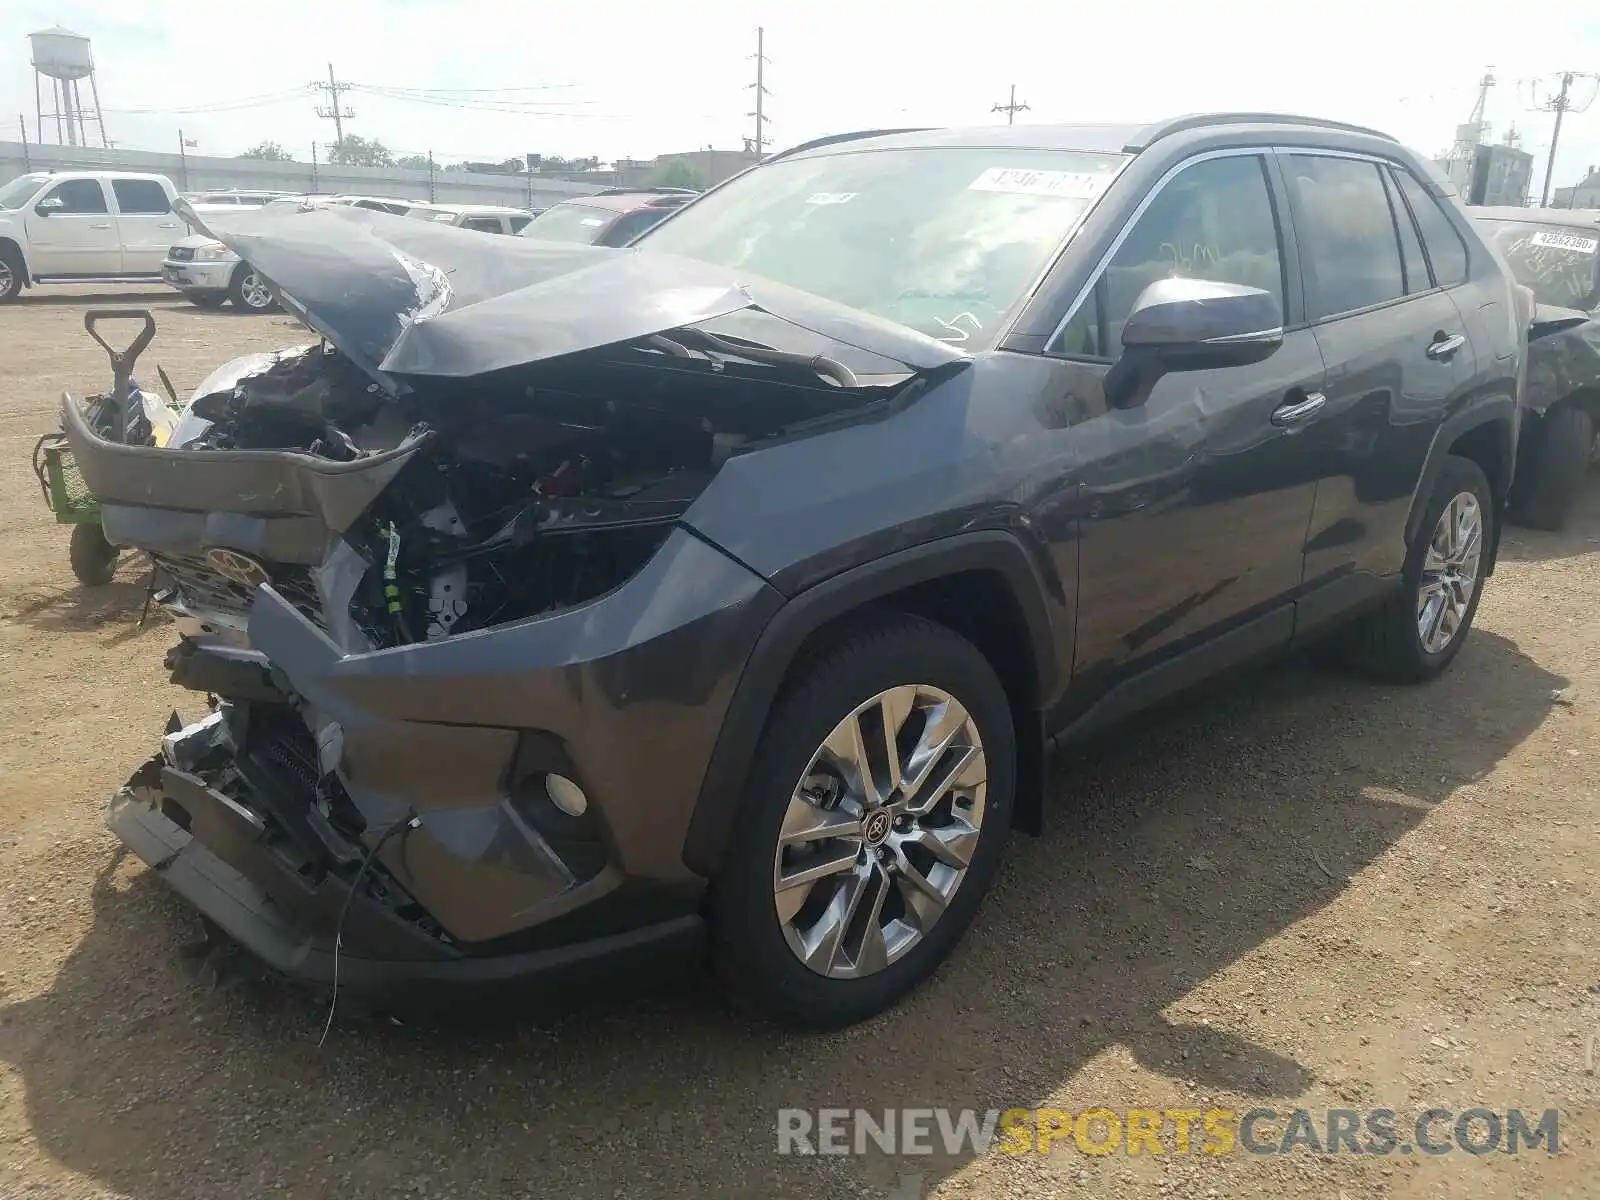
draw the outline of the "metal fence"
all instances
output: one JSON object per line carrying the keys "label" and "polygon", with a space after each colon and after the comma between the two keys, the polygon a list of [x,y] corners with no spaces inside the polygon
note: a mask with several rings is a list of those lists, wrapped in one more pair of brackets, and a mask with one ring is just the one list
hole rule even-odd
{"label": "metal fence", "polygon": [[488,175],[457,170],[368,167],[248,159],[0,141],[0,185],[31,170],[96,170],[153,173],[167,176],[181,192],[240,189],[356,194],[464,204],[493,204],[542,210],[562,200],[600,190],[602,185],[541,178],[535,175]]}

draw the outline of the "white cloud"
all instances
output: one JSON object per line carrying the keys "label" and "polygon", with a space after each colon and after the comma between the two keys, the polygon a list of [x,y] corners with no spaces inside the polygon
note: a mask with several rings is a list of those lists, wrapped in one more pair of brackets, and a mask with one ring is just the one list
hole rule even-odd
{"label": "white cloud", "polygon": [[[981,5],[815,0],[749,4],[723,0],[516,5],[484,0],[294,0],[216,7],[149,0],[142,6],[87,0],[13,0],[0,8],[0,112],[34,112],[25,33],[58,22],[93,39],[110,136],[128,146],[175,149],[180,127],[205,152],[234,153],[268,137],[305,156],[311,143],[332,140],[332,123],[316,118],[311,91],[268,106],[221,113],[125,112],[192,108],[295,87],[325,75],[330,58],[343,80],[386,87],[501,88],[572,84],[525,96],[549,100],[548,116],[428,105],[357,92],[347,102],[358,112],[347,128],[403,151],[499,158],[530,152],[642,156],[712,144],[731,149],[750,131],[755,26],[767,29],[770,132],[776,146],[841,129],[904,124],[982,124],[998,119],[989,109],[1015,81],[1029,121],[1137,120],[1219,107],[1295,111],[1376,124],[1427,153],[1442,149],[1468,112],[1486,59],[1503,82],[1490,94],[1490,117],[1501,131],[1514,119],[1542,165],[1552,117],[1529,112],[1520,79],[1600,62],[1600,25],[1584,26],[1572,5],[1541,0],[1509,10],[1479,2],[1352,0],[1329,6],[1218,0],[1202,5],[1166,0],[1048,8],[1030,0],[993,0]],[[1599,102],[1591,113],[1568,116],[1556,175],[1564,183],[1600,159]]]}

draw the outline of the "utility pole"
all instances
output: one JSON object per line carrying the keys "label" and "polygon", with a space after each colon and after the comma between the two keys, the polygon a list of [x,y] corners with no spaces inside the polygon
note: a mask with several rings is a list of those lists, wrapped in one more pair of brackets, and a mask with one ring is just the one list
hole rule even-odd
{"label": "utility pole", "polygon": [[23,156],[24,173],[31,171],[31,166],[29,154],[29,144],[26,133],[25,116],[19,112],[18,116]]}
{"label": "utility pole", "polygon": [[992,107],[991,112],[1007,112],[1008,125],[1014,124],[1014,119],[1017,112],[1030,110],[1026,103],[1018,103],[1016,99],[1016,87],[1013,83],[1010,87],[1010,95],[1009,102],[1004,105],[997,103]]}
{"label": "utility pole", "polygon": [[310,87],[327,94],[330,102],[327,106],[317,106],[315,112],[321,118],[334,120],[336,133],[335,146],[342,148],[343,143],[342,120],[355,117],[355,112],[350,108],[341,106],[340,97],[342,92],[348,91],[352,85],[336,80],[333,66],[330,61],[328,65],[328,82],[313,81]]}
{"label": "utility pole", "polygon": [[1580,105],[1574,102],[1571,95],[1572,86],[1575,81],[1582,79],[1593,81],[1600,90],[1600,76],[1592,73],[1566,71],[1561,73],[1559,92],[1551,99],[1544,102],[1536,102],[1534,106],[1539,111],[1554,112],[1555,118],[1543,184],[1540,207],[1548,207],[1558,144],[1566,112],[1584,112],[1595,99],[1594,90]]}
{"label": "utility pole", "polygon": [[756,80],[751,86],[756,92],[754,112],[746,114],[755,119],[755,134],[750,143],[758,157],[763,154],[766,142],[765,127],[769,120],[764,113],[764,97],[770,94],[764,83],[764,66],[768,60],[764,54],[764,28],[758,27],[757,52],[754,57],[756,62]]}
{"label": "utility pole", "polygon": [[182,185],[185,192],[189,189],[189,175],[187,163],[186,149],[192,144],[186,139],[183,130],[179,129],[179,141]]}
{"label": "utility pole", "polygon": [[428,152],[428,194],[427,198],[429,203],[435,202],[435,162],[433,153],[430,148]]}

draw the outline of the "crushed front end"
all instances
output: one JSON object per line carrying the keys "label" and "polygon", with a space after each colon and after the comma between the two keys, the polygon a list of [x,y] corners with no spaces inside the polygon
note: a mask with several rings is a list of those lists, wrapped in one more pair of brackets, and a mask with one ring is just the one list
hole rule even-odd
{"label": "crushed front end", "polygon": [[281,973],[315,981],[338,981],[350,987],[507,982],[638,962],[693,963],[705,881],[683,864],[682,847],[735,683],[782,597],[759,576],[695,532],[689,512],[728,458],[888,405],[925,369],[960,357],[948,348],[800,301],[804,325],[752,309],[751,297],[709,269],[607,250],[487,246],[477,234],[367,213],[363,222],[313,212],[285,218],[254,241],[234,238],[323,342],[228,363],[199,386],[165,447],[127,446],[102,438],[64,396],[63,424],[113,543],[150,552],[181,639],[166,659],[174,681],[209,697],[204,719],[174,729],[114,800],[108,821],[123,841],[228,934]]}

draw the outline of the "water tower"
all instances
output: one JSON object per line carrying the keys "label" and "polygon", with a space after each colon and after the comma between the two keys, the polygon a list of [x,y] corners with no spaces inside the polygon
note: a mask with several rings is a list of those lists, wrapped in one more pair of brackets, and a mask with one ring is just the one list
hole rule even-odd
{"label": "water tower", "polygon": [[[39,142],[45,142],[46,119],[54,120],[58,144],[88,147],[90,123],[98,125],[101,145],[107,146],[89,38],[56,27],[29,35],[36,78],[36,106]],[[81,97],[80,82],[89,80],[93,107],[85,108]],[[51,111],[47,112],[42,100],[42,87],[47,79],[52,98]]]}

